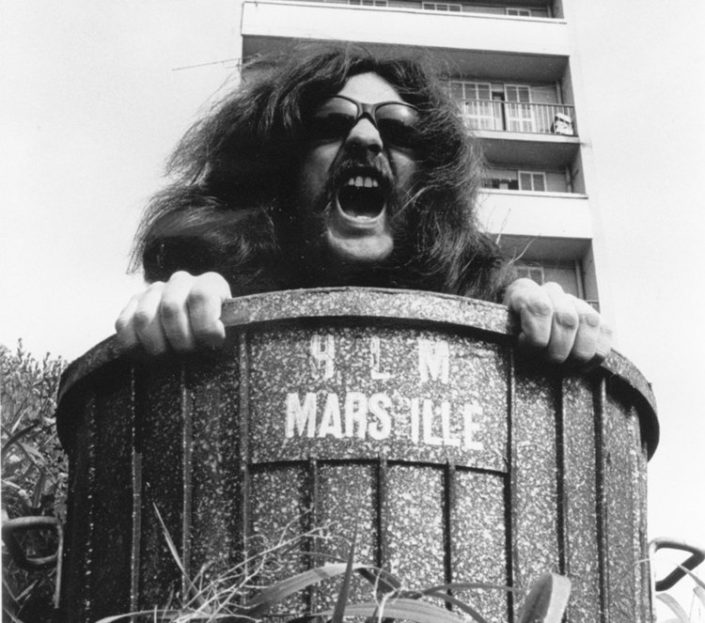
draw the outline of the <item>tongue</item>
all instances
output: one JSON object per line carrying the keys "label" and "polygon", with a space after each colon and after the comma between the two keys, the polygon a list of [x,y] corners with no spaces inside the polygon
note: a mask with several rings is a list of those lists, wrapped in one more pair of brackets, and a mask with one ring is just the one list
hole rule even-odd
{"label": "tongue", "polygon": [[377,216],[382,212],[384,205],[382,194],[378,188],[371,188],[347,186],[340,189],[338,196],[339,204],[343,212],[349,216],[359,218],[373,218]]}

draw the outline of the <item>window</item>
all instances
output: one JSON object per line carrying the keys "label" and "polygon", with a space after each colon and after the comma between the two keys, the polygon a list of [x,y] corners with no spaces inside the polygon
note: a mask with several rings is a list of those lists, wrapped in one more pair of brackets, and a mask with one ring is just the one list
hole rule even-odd
{"label": "window", "polygon": [[[547,282],[557,282],[565,292],[584,299],[584,292],[581,262],[577,260],[561,261],[524,261],[518,260],[513,265],[518,277],[530,278],[540,285]],[[594,306],[595,301],[588,301]]]}
{"label": "window", "polygon": [[511,7],[506,7],[506,15],[510,16],[531,17],[532,13],[531,9]]}
{"label": "window", "polygon": [[486,168],[482,183],[483,187],[501,190],[519,190],[517,172],[515,169],[492,167],[494,168]]}
{"label": "window", "polygon": [[518,278],[527,278],[531,279],[540,285],[542,285],[545,281],[545,276],[544,269],[541,265],[535,264],[525,264],[515,263],[514,266]]}
{"label": "window", "polygon": [[496,114],[495,105],[492,99],[492,88],[490,83],[486,83],[458,80],[450,80],[450,87],[451,97],[460,105],[462,117],[470,129],[501,129],[501,115]]}
{"label": "window", "polygon": [[347,4],[350,5],[370,7],[388,7],[388,0],[347,0]]}
{"label": "window", "polygon": [[527,85],[515,85],[507,84],[505,87],[505,108],[507,120],[507,130],[515,132],[534,132],[534,122],[533,109],[531,105],[531,88]]}
{"label": "window", "polygon": [[518,171],[519,183],[519,189],[526,191],[545,192],[547,189],[546,176],[545,172],[522,171]]}
{"label": "window", "polygon": [[425,10],[439,11],[450,12],[462,12],[462,5],[458,3],[451,3],[429,2],[423,2],[421,7]]}

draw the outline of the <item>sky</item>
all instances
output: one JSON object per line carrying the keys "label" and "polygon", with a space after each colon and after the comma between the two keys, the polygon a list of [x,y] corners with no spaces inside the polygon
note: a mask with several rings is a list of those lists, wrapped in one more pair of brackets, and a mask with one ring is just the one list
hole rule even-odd
{"label": "sky", "polygon": [[[235,0],[124,0],[98,3],[87,0],[0,0],[0,343],[13,348],[19,337],[37,357],[47,352],[72,360],[110,334],[118,311],[141,285],[141,276],[126,274],[131,241],[144,202],[161,185],[165,161],[173,145],[233,74],[238,58],[239,11]],[[661,424],[661,442],[649,467],[649,536],[670,536],[705,545],[705,498],[702,481],[705,470],[705,411],[701,399],[705,377],[705,243],[705,203],[701,189],[705,171],[705,50],[700,42],[705,24],[702,0],[572,0],[573,15],[577,22],[585,102],[582,113],[589,124],[598,184],[597,195],[609,261],[609,281],[618,346],[654,386]]]}

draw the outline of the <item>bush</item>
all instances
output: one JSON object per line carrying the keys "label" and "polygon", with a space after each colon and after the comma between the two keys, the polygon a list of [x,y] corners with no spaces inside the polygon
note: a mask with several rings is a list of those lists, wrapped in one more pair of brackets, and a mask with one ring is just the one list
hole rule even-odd
{"label": "bush", "polygon": [[[66,365],[65,360],[47,355],[40,361],[27,352],[20,341],[15,352],[0,344],[0,396],[2,484],[3,519],[37,515],[57,517],[62,524],[65,519],[65,501],[67,481],[67,463],[56,434],[55,419],[56,395],[61,374]],[[17,567],[3,548],[3,613],[11,620],[48,620],[45,614],[47,608],[51,609],[51,599],[53,592],[53,572],[26,571]],[[52,533],[34,531],[24,533],[20,539],[20,545],[29,556],[45,556],[56,550],[58,538]]]}

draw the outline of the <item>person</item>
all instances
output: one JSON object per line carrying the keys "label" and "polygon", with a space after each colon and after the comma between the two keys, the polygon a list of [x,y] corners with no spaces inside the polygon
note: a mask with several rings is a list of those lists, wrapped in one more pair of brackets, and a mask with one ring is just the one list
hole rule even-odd
{"label": "person", "polygon": [[512,263],[503,260],[495,243],[477,227],[474,206],[481,175],[480,157],[441,81],[419,61],[378,56],[351,44],[328,47],[305,47],[252,62],[244,71],[242,84],[188,131],[171,158],[168,169],[177,179],[151,201],[138,230],[132,264],[142,264],[149,286],[130,300],[116,321],[117,340],[123,349],[141,348],[154,355],[220,346],[226,337],[220,314],[223,301],[233,296],[291,288],[354,285],[420,289],[504,302],[520,320],[519,344],[538,351],[549,361],[583,364],[606,356],[610,348],[610,330],[591,305],[564,292],[555,282],[539,285],[526,278],[508,282]]}

